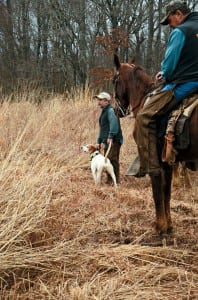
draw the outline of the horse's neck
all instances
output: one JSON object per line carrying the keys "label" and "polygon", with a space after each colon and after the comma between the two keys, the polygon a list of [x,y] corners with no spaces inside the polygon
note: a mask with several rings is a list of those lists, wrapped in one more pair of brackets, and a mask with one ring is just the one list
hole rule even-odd
{"label": "horse's neck", "polygon": [[143,107],[145,99],[149,92],[150,93],[153,89],[154,91],[155,86],[153,82],[152,81],[145,85],[142,85],[142,87],[130,87],[129,91],[131,92],[129,94],[130,102],[134,116],[136,117],[137,114],[139,110]]}
{"label": "horse's neck", "polygon": [[145,93],[144,90],[137,89],[133,88],[135,89],[130,89],[130,95],[129,95],[131,107],[132,107],[132,111],[135,117],[136,117],[136,116],[138,112],[143,106],[145,97]]}

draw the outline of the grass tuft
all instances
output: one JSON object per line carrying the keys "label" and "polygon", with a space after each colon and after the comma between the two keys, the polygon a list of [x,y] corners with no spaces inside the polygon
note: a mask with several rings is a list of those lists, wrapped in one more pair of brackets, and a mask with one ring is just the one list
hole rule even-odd
{"label": "grass tuft", "polygon": [[113,187],[105,185],[105,175],[101,187],[95,187],[90,169],[89,157],[80,151],[80,145],[95,142],[98,132],[98,119],[100,112],[87,87],[84,91],[75,89],[68,95],[47,95],[39,106],[35,100],[37,94],[32,92],[17,94],[15,101],[2,101],[0,113],[0,204],[1,208],[0,219],[0,299],[58,299],[83,300],[174,299],[196,299],[198,295],[197,250],[197,217],[198,189],[197,172],[190,172],[192,185],[191,189],[187,189],[184,184],[173,188],[171,206],[174,229],[173,234],[161,237],[156,234],[153,228],[155,215],[149,178],[135,179],[123,175],[137,152],[132,136],[134,119],[129,116],[121,120],[124,136],[124,143],[121,149],[121,183],[116,193]]}

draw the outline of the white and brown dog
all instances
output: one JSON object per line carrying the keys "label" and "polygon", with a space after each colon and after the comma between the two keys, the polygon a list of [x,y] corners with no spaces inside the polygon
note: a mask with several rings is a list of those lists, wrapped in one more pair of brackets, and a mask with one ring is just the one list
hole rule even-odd
{"label": "white and brown dog", "polygon": [[82,146],[81,145],[81,150],[90,154],[91,168],[92,173],[94,180],[96,184],[100,184],[103,171],[104,170],[106,170],[110,176],[111,176],[115,187],[117,187],[116,179],[113,167],[110,161],[107,157],[108,153],[108,150],[105,156],[103,156],[95,146],[91,144],[88,145]]}

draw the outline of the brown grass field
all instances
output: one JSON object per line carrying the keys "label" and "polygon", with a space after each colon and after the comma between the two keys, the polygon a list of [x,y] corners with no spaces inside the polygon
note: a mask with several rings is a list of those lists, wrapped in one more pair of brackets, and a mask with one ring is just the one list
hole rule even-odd
{"label": "brown grass field", "polygon": [[121,149],[121,182],[116,193],[113,187],[105,184],[105,176],[101,187],[95,187],[91,174],[88,155],[81,152],[80,145],[95,142],[98,132],[98,118],[100,110],[87,91],[74,91],[70,98],[62,95],[49,95],[40,106],[26,100],[34,100],[37,96],[33,94],[16,96],[15,103],[8,100],[1,104],[0,113],[0,229],[0,299],[96,300],[109,300],[198,299],[198,230],[197,223],[198,183],[197,172],[190,172],[192,185],[191,189],[187,188],[181,175],[179,187],[173,186],[171,207],[174,230],[170,235],[158,236],[154,229],[155,214],[151,191],[150,181],[149,177],[138,179],[124,176],[125,172],[137,152],[132,138],[133,118],[127,117],[121,120],[124,136],[124,143]]}

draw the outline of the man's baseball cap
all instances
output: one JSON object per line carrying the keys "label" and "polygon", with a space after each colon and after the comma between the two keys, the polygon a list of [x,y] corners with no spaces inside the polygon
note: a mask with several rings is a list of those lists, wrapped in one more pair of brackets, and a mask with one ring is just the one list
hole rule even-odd
{"label": "man's baseball cap", "polygon": [[103,92],[99,93],[100,94],[94,96],[93,98],[102,99],[100,100],[105,99],[109,101],[111,100],[111,97],[109,93],[106,92]]}
{"label": "man's baseball cap", "polygon": [[177,11],[175,10],[180,10],[180,9],[184,10],[188,10],[189,9],[186,2],[184,1],[172,1],[167,5],[165,7],[165,16],[161,21],[160,23],[163,25],[168,25],[169,21],[168,23],[168,17],[173,13]]}

